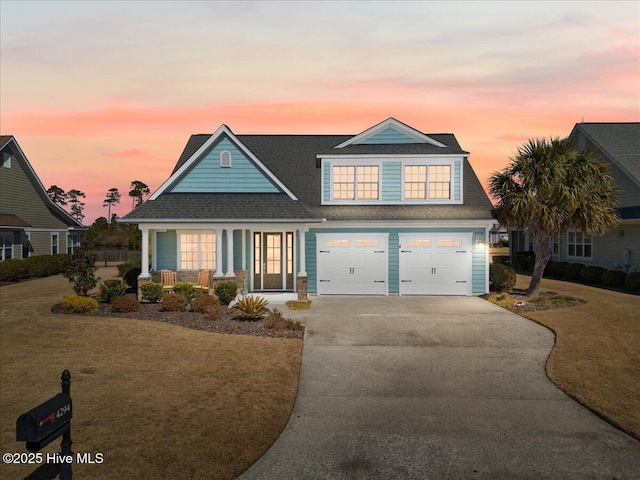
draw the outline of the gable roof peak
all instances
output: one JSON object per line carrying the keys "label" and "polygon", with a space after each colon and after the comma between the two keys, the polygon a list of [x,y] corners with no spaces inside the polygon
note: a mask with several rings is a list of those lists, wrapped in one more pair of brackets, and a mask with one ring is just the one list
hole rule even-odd
{"label": "gable roof peak", "polygon": [[446,145],[438,141],[410,126],[392,117],[390,117],[385,120],[369,128],[346,141],[333,148],[343,148],[347,146],[362,143],[369,139],[386,130],[391,129],[406,137],[409,137],[415,141],[411,143],[425,143],[434,145],[440,147],[446,147]]}

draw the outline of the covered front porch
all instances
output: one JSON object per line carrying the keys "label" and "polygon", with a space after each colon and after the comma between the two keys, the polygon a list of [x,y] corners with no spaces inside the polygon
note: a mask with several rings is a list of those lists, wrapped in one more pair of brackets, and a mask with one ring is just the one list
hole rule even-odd
{"label": "covered front porch", "polygon": [[140,280],[144,281],[156,280],[159,270],[175,270],[179,281],[194,281],[199,271],[204,269],[211,270],[211,287],[221,281],[235,281],[242,292],[296,292],[299,298],[307,299],[307,277],[305,259],[305,240],[306,224],[274,223],[229,224],[159,223],[138,225],[142,232],[142,260]]}

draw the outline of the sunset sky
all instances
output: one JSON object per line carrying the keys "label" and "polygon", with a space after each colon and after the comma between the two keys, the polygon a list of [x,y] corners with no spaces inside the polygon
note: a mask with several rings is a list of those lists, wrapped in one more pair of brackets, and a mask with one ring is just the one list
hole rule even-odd
{"label": "sunset sky", "polygon": [[640,1],[529,2],[187,2],[121,1],[23,2],[0,0],[0,134],[14,135],[46,188],[55,184],[66,190],[77,189],[86,192],[85,225],[108,212],[101,204],[108,189],[116,186],[124,197],[114,211],[121,217],[131,210],[130,187],[132,180],[142,180],[154,190],[167,178],[191,133],[212,133],[224,122],[235,133],[311,133],[356,134],[391,116],[426,133],[454,133],[463,148],[471,152],[470,161],[484,185],[492,171],[503,168],[521,143],[532,137],[567,136],[576,122],[640,122]]}

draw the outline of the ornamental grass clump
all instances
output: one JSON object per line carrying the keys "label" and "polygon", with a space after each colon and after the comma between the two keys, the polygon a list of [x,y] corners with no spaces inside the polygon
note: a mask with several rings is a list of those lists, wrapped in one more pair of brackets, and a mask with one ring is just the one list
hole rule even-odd
{"label": "ornamental grass clump", "polygon": [[175,293],[169,293],[162,298],[160,311],[185,311],[188,304],[186,298],[182,295]]}
{"label": "ornamental grass clump", "polygon": [[140,287],[142,299],[145,301],[152,303],[157,303],[162,300],[165,293],[162,284],[153,282],[149,282],[144,284]]}
{"label": "ornamental grass clump", "polygon": [[239,300],[235,306],[237,310],[236,317],[248,320],[254,320],[259,319],[269,312],[267,307],[268,301],[263,298],[255,296],[246,296]]}
{"label": "ornamental grass clump", "polygon": [[126,296],[117,296],[111,299],[111,311],[117,313],[123,313],[138,312],[140,304],[135,296],[128,295]]}
{"label": "ornamental grass clump", "polygon": [[114,297],[125,296],[127,288],[126,284],[122,281],[118,279],[108,279],[101,283],[99,287],[100,289],[100,296],[103,302],[110,303]]}
{"label": "ornamental grass clump", "polygon": [[61,304],[62,310],[67,313],[86,314],[94,313],[98,311],[98,302],[93,298],[84,296],[72,295],[63,297]]}

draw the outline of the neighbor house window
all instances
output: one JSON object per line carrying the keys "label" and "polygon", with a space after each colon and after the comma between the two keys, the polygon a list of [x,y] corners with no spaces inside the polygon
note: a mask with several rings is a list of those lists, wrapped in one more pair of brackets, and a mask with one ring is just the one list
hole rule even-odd
{"label": "neighbor house window", "polygon": [[21,235],[22,252],[22,258],[28,258],[33,250],[30,240],[30,232],[26,232]]}
{"label": "neighbor house window", "polygon": [[80,236],[79,232],[72,232],[67,235],[67,253],[71,255],[74,251],[74,249],[80,246]]}
{"label": "neighbor house window", "polygon": [[9,152],[2,152],[2,166],[5,168],[11,168],[11,153]]}
{"label": "neighbor house window", "polygon": [[592,237],[585,235],[579,231],[570,231],[567,233],[568,237],[567,253],[569,257],[592,258]]}
{"label": "neighbor house window", "polygon": [[333,200],[379,200],[379,166],[333,166]]}
{"label": "neighbor house window", "polygon": [[429,182],[428,189],[429,195],[429,199],[450,199],[451,177],[451,166],[447,165],[433,165],[428,168]]}
{"label": "neighbor house window", "polygon": [[9,259],[13,258],[13,232],[4,232],[0,234],[0,261]]}
{"label": "neighbor house window", "polygon": [[216,247],[216,238],[214,232],[183,232],[179,234],[179,262],[180,270],[184,270],[215,269]]}
{"label": "neighbor house window", "polygon": [[55,233],[51,234],[51,252],[53,255],[58,254],[58,243],[59,237],[58,233]]}

